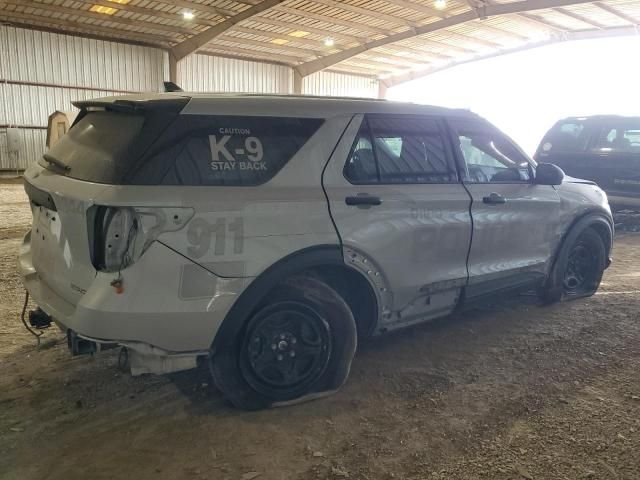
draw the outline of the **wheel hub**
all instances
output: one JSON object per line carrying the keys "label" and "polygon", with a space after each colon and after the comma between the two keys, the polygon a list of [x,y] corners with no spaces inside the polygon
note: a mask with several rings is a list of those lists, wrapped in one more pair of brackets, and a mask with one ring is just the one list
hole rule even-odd
{"label": "wheel hub", "polygon": [[578,291],[587,285],[593,275],[593,255],[588,246],[582,243],[577,243],[570,252],[565,273],[564,282],[565,291],[570,293]]}
{"label": "wheel hub", "polygon": [[244,352],[241,362],[241,367],[246,380],[256,389],[274,396],[307,387],[323,373],[328,361],[330,350],[330,337],[327,323],[312,309],[303,304],[291,302],[284,302],[263,310],[249,326],[250,341],[243,348]]}

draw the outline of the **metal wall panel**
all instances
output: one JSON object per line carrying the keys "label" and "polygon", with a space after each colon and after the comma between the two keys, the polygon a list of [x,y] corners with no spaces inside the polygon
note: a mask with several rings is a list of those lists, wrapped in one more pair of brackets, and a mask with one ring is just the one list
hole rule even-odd
{"label": "metal wall panel", "polygon": [[[71,101],[121,94],[117,91],[161,91],[163,81],[169,77],[168,53],[159,49],[77,37],[0,25],[0,125],[46,126],[48,115],[56,110],[73,110]],[[46,130],[22,128],[21,133],[23,142],[19,156],[9,155],[6,146],[6,129],[0,129],[0,169],[23,169],[45,151]],[[27,85],[5,82],[27,82],[47,85]]]}
{"label": "metal wall panel", "polygon": [[286,66],[198,54],[193,54],[178,62],[178,83],[185,91],[202,92],[231,92],[254,93],[287,94],[291,93],[293,77],[292,69]]}
{"label": "metal wall panel", "polygon": [[374,78],[339,73],[327,71],[321,71],[303,78],[302,93],[308,95],[333,96],[364,97],[369,98],[377,98],[378,94],[378,81]]}
{"label": "metal wall panel", "polygon": [[162,81],[168,78],[168,59],[166,51],[159,49],[24,29],[0,25],[0,79],[97,88],[108,90],[159,91],[162,87]]}
{"label": "metal wall panel", "polygon": [[32,161],[36,161],[45,152],[46,130],[22,129],[20,131],[22,144],[22,148],[18,154],[9,154],[7,151],[6,129],[0,127],[0,170],[12,170],[19,171],[25,169]]}

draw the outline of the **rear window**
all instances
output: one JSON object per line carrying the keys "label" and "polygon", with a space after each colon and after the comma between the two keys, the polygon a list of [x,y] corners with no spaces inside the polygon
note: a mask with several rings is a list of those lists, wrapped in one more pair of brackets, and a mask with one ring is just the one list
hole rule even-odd
{"label": "rear window", "polygon": [[579,152],[585,150],[588,142],[587,128],[586,121],[577,119],[575,120],[569,120],[558,122],[546,135],[541,145],[541,150],[543,153],[558,152]]}
{"label": "rear window", "polygon": [[132,174],[130,184],[249,186],[262,184],[273,178],[313,135],[323,123],[323,119],[307,118],[240,116],[180,115],[172,125],[167,136],[155,144],[137,171]]}
{"label": "rear window", "polygon": [[57,172],[76,179],[108,184],[120,184],[125,183],[131,171],[138,167],[140,160],[158,137],[160,137],[186,103],[185,100],[149,102],[145,105],[135,105],[131,102],[116,102],[105,107],[93,107],[88,111],[82,110],[77,121],[65,136],[54,145],[40,161],[41,165]]}
{"label": "rear window", "polygon": [[144,116],[102,111],[104,112],[91,112],[86,115],[58,142],[53,147],[47,154],[69,168],[68,175],[74,178],[102,183],[109,183],[121,177],[128,163],[126,159],[128,150],[140,133],[144,124]]}

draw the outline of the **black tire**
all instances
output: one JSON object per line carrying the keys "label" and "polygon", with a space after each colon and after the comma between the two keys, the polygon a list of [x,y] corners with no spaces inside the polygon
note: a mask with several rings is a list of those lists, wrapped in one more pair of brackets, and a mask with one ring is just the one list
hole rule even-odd
{"label": "black tire", "polygon": [[274,289],[249,318],[233,344],[220,346],[210,358],[210,369],[215,383],[229,401],[239,409],[254,410],[295,403],[333,393],[346,381],[357,344],[357,334],[355,320],[347,304],[337,292],[320,280],[311,276],[303,275],[293,277]]}
{"label": "black tire", "polygon": [[591,296],[596,292],[600,284],[606,265],[606,247],[600,235],[592,228],[585,228],[579,235],[563,244],[551,274],[541,294],[542,299],[549,303],[569,300]]}

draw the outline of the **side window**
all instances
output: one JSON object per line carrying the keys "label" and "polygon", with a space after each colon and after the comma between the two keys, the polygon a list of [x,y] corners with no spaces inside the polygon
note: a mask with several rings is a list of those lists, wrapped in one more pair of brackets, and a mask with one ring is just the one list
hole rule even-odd
{"label": "side window", "polygon": [[344,169],[344,175],[352,184],[371,184],[378,183],[378,171],[373,151],[373,147],[369,133],[370,131],[366,119],[361,126]]}
{"label": "side window", "polygon": [[367,119],[363,124],[345,166],[345,177],[355,184],[372,183],[393,184],[403,184],[447,183],[456,181],[456,173],[447,150],[445,141],[436,121],[432,119],[407,115],[389,117],[375,116]]}
{"label": "side window", "polygon": [[169,185],[195,185],[246,186],[257,185],[267,182],[289,161],[317,130],[324,121],[320,119],[297,118],[188,115],[179,115],[177,121],[167,130],[172,133],[153,146],[152,153],[144,162],[142,169],[136,173],[137,179],[149,183]]}
{"label": "side window", "polygon": [[640,120],[636,121],[625,121],[609,126],[604,127],[600,132],[595,147],[596,150],[603,152],[613,151],[627,153],[640,153]]}
{"label": "side window", "polygon": [[464,168],[464,181],[471,183],[526,183],[530,181],[530,163],[524,153],[503,134],[493,127],[478,122],[458,120],[451,121],[459,140],[462,157],[465,163]]}

